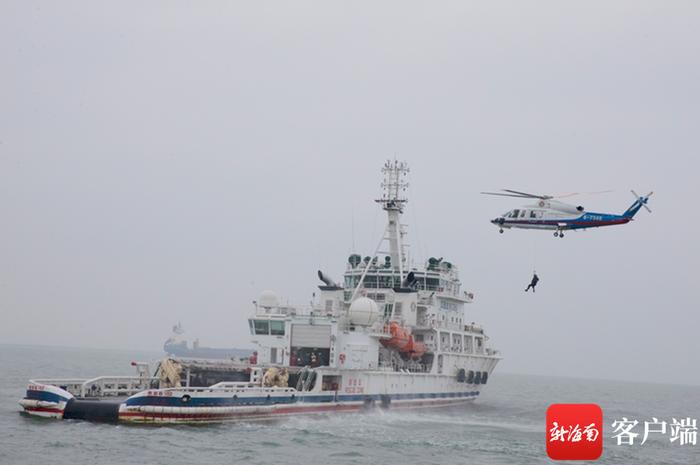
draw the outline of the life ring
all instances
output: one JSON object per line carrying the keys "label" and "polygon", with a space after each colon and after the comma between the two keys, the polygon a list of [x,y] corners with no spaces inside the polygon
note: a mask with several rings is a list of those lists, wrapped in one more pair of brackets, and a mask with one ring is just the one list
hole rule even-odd
{"label": "life ring", "polygon": [[344,364],[345,362],[346,357],[344,353],[340,353],[339,356],[339,360],[340,364]]}

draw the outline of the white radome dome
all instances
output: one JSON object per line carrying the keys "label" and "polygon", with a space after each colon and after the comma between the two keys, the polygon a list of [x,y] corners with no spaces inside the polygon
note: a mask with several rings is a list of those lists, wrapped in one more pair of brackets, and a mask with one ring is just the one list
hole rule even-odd
{"label": "white radome dome", "polygon": [[279,300],[277,295],[274,291],[268,290],[262,291],[259,297],[258,304],[263,307],[279,307]]}
{"label": "white radome dome", "polygon": [[372,299],[365,297],[361,297],[352,302],[348,311],[348,316],[351,324],[362,326],[366,326],[370,325],[376,321],[379,313],[377,303]]}

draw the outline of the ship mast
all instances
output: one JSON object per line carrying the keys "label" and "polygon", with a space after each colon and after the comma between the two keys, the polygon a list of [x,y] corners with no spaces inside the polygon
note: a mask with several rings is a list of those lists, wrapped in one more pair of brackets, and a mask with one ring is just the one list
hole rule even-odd
{"label": "ship mast", "polygon": [[385,238],[389,244],[389,248],[388,255],[390,256],[392,268],[399,271],[399,275],[402,281],[405,273],[403,271],[405,260],[403,245],[403,237],[404,233],[401,228],[400,217],[403,212],[403,209],[408,200],[405,196],[405,192],[408,185],[405,179],[409,169],[407,163],[395,160],[387,160],[381,171],[384,175],[384,179],[381,185],[384,190],[382,198],[374,200],[387,212],[388,221],[385,232]]}
{"label": "ship mast", "polygon": [[[400,219],[404,207],[408,200],[405,196],[405,191],[408,186],[405,178],[409,170],[407,163],[395,160],[387,160],[382,169],[384,179],[381,185],[384,191],[381,198],[375,200],[387,212],[388,222],[375,251],[371,258],[367,263],[351,297],[350,302],[355,299],[372,264],[373,260],[377,258],[379,254],[384,254],[390,257],[391,269],[398,272],[400,283],[404,278],[405,257],[403,239],[405,233],[402,229]],[[383,242],[389,242],[389,251],[381,250]]]}

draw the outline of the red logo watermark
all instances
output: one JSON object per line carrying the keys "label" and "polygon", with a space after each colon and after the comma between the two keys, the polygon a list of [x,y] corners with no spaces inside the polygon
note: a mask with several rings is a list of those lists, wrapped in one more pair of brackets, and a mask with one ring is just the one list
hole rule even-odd
{"label": "red logo watermark", "polygon": [[596,404],[551,404],[546,413],[547,440],[546,447],[549,458],[556,460],[596,460],[602,455],[603,445],[602,428],[603,416],[602,409]]}

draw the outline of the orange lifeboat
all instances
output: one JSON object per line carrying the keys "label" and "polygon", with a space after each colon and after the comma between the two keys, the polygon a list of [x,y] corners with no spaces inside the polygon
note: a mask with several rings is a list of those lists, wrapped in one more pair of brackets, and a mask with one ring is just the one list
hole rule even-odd
{"label": "orange lifeboat", "polygon": [[407,346],[403,352],[407,352],[411,358],[417,359],[423,356],[426,351],[426,348],[424,344],[420,342],[415,342],[413,335],[409,335],[409,342]]}
{"label": "orange lifeboat", "polygon": [[380,341],[385,347],[394,349],[413,358],[419,358],[425,353],[426,349],[424,344],[419,342],[415,342],[413,335],[411,334],[409,330],[401,326],[396,322],[391,322],[385,326],[385,332],[389,333],[391,337],[384,339]]}
{"label": "orange lifeboat", "polygon": [[401,351],[409,342],[410,333],[396,322],[391,322],[385,326],[384,331],[392,336],[381,340],[381,343],[386,347],[395,349]]}

